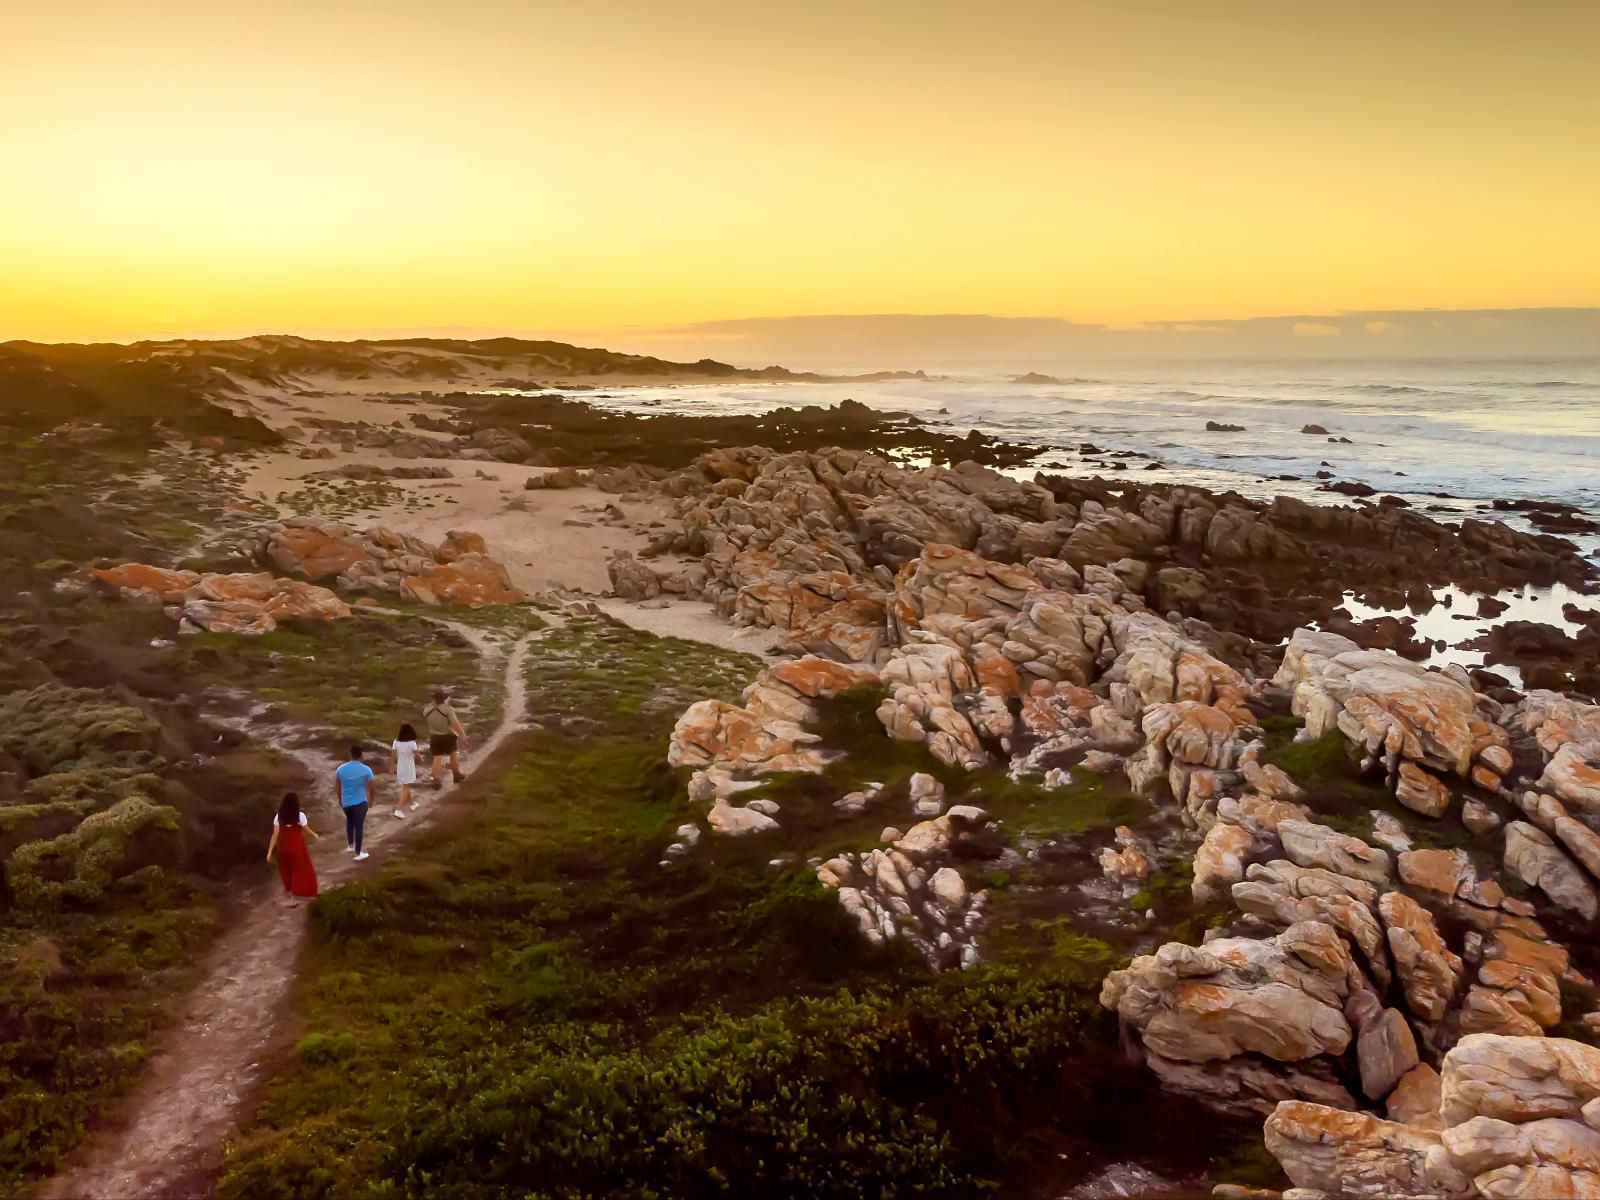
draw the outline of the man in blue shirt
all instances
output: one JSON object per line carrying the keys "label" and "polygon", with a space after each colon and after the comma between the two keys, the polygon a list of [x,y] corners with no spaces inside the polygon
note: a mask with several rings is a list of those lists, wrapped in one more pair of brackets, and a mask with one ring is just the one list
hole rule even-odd
{"label": "man in blue shirt", "polygon": [[356,862],[370,857],[363,849],[364,823],[371,803],[375,801],[374,772],[361,761],[363,752],[360,745],[352,745],[349,752],[349,760],[340,765],[334,773],[337,796],[346,819],[347,852],[354,853]]}

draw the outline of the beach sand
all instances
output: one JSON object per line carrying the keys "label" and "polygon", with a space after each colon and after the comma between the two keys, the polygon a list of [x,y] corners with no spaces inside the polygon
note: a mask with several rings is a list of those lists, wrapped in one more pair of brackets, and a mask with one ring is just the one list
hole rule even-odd
{"label": "beach sand", "polygon": [[[765,654],[778,643],[773,630],[736,627],[723,620],[707,602],[671,597],[635,604],[611,596],[607,562],[618,549],[638,554],[673,517],[669,501],[627,499],[589,487],[525,490],[525,481],[552,468],[447,459],[396,459],[379,448],[343,452],[331,444],[334,458],[308,460],[291,451],[262,453],[251,463],[244,489],[271,502],[280,493],[301,490],[306,476],[355,463],[385,468],[441,466],[451,471],[454,479],[384,480],[404,495],[429,499],[434,507],[417,510],[399,499],[351,521],[360,526],[380,525],[436,543],[454,528],[482,533],[492,555],[505,564],[515,585],[531,595],[558,590],[587,594],[612,617],[657,635],[686,638],[752,654]],[[334,397],[349,420],[381,420],[390,407],[357,397]],[[664,557],[653,562],[670,571],[674,560]]]}

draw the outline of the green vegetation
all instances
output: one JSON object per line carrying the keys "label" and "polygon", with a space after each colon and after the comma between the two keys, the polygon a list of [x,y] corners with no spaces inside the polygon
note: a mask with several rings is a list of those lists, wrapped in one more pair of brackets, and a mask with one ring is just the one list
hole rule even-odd
{"label": "green vegetation", "polygon": [[501,680],[465,637],[422,616],[366,613],[357,608],[352,619],[299,628],[287,625],[257,638],[208,632],[179,638],[168,652],[167,667],[193,690],[217,686],[242,692],[270,706],[254,720],[261,726],[295,726],[316,744],[336,750],[356,740],[388,747],[402,721],[417,722],[431,688],[448,687],[464,719],[483,735],[499,721]]}
{"label": "green vegetation", "polygon": [[[372,880],[323,895],[313,906],[315,940],[297,998],[306,1034],[267,1087],[257,1126],[235,1144],[218,1191],[221,1196],[449,1195],[836,1196],[985,1193],[1021,1166],[1009,1150],[1029,1097],[1049,1095],[1070,1121],[1073,1089],[1061,1085],[1086,1036],[1109,1041],[1109,1020],[1094,1000],[1111,952],[1062,928],[1057,955],[933,977],[915,959],[866,945],[807,868],[769,866],[773,846],[738,854],[707,838],[686,861],[665,869],[657,861],[674,825],[691,816],[680,775],[664,767],[664,736],[684,703],[715,694],[731,699],[754,674],[754,660],[585,618],[544,634],[529,662],[530,710],[543,727],[507,746],[504,773],[469,782],[456,812]],[[805,841],[785,812],[785,851]]]}

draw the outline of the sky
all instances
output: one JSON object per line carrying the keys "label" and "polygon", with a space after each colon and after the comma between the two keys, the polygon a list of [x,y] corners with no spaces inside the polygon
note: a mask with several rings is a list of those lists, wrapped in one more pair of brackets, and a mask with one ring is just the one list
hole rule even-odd
{"label": "sky", "polygon": [[[1600,309],[1599,5],[1588,0],[1325,0],[852,0],[583,0],[280,0],[0,1],[0,339],[83,340],[285,332],[338,336],[418,331],[559,334],[658,352],[723,346],[735,362],[792,349],[820,362],[915,317],[923,338],[1063,333],[1070,354],[1082,330],[1135,353],[1232,331],[1298,348],[1381,340],[1361,314],[1449,310],[1462,330],[1491,313],[1557,309],[1551,328],[1572,329],[1571,309]],[[1527,314],[1497,328],[1508,353],[1568,343],[1515,330],[1545,325]]]}

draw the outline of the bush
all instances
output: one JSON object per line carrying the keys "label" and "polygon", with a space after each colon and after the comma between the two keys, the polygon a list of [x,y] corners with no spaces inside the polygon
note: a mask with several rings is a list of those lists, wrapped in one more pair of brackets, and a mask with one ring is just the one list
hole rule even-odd
{"label": "bush", "polygon": [[73,831],[48,840],[29,842],[15,851],[5,865],[6,881],[17,901],[25,905],[56,906],[69,902],[97,901],[116,877],[150,865],[151,856],[176,862],[177,810],[154,804],[141,796],[132,796],[104,811],[85,818]]}

